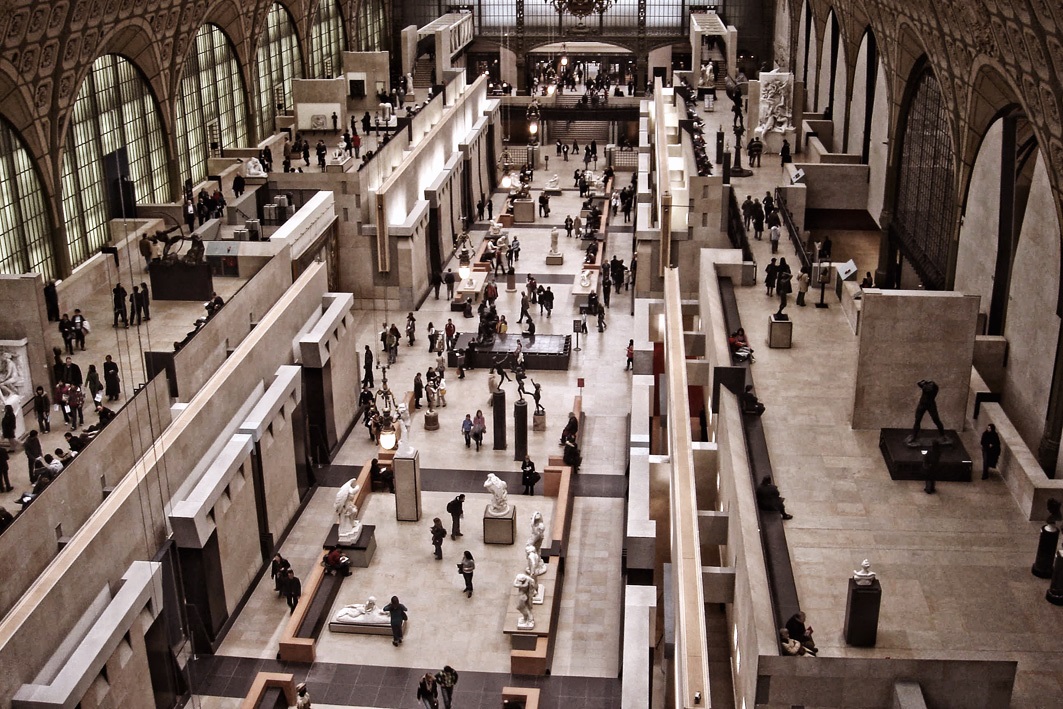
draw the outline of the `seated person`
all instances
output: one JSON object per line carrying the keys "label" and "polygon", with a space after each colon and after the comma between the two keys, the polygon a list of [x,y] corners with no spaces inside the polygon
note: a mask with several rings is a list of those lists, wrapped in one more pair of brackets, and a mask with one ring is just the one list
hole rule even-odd
{"label": "seated person", "polygon": [[743,328],[739,328],[729,336],[728,341],[733,351],[741,347],[749,347],[748,340]]}
{"label": "seated person", "polygon": [[474,318],[473,309],[473,302],[471,297],[468,297],[465,302],[463,308],[463,318]]}
{"label": "seated person", "polygon": [[746,385],[745,389],[740,398],[740,403],[742,412],[759,416],[763,414],[765,410],[764,405],[759,400],[753,392],[753,385]]}
{"label": "seated person", "polygon": [[64,468],[62,463],[51,454],[45,454],[43,461],[45,468],[52,479],[60,473],[61,473]]}
{"label": "seated person", "polygon": [[32,492],[34,497],[39,496],[47,487],[52,481],[52,477],[47,469],[43,469],[36,478]]}
{"label": "seated person", "polygon": [[325,568],[325,573],[344,577],[350,575],[350,560],[342,552],[339,546],[333,546],[329,552],[323,558],[322,563]]}
{"label": "seated person", "polygon": [[594,292],[589,294],[586,309],[588,314],[597,314],[601,306],[598,294]]}
{"label": "seated person", "polygon": [[73,461],[77,454],[77,453],[72,450],[64,453],[61,448],[56,448],[54,451],[55,456],[66,469]]}
{"label": "seated person", "polygon": [[534,322],[529,318],[527,321],[527,330],[522,333],[525,337],[534,338],[536,329]]}
{"label": "seated person", "polygon": [[874,287],[874,283],[871,272],[866,272],[866,274],[860,285],[861,289]]}
{"label": "seated person", "polygon": [[818,652],[812,637],[813,629],[805,625],[806,617],[804,613],[799,611],[792,616],[785,624],[785,629],[788,633],[791,639],[795,640],[801,644],[807,651],[814,655]]}
{"label": "seated person", "polygon": [[[774,485],[770,476],[766,476],[756,489],[756,497],[758,508],[763,511],[770,511],[779,512],[784,520],[792,519],[792,515],[788,514],[785,509],[784,500],[781,496],[777,486]],[[791,629],[791,635],[796,636]]]}
{"label": "seated person", "polygon": [[780,643],[784,654],[792,656],[815,656],[815,653],[807,648],[798,641],[790,637],[789,632],[785,627],[780,630]]}
{"label": "seated person", "polygon": [[0,506],[0,535],[14,522],[15,517],[4,507]]}
{"label": "seated person", "polygon": [[64,433],[64,435],[70,449],[73,453],[80,453],[88,443],[88,440],[82,435],[76,436],[70,432]]}
{"label": "seated person", "polygon": [[581,461],[581,456],[575,435],[566,435],[563,439],[564,452],[563,453],[563,458],[564,464],[572,467],[573,472],[577,472],[578,467]]}
{"label": "seated person", "polygon": [[370,473],[371,479],[371,483],[381,483],[390,493],[395,494],[394,479],[394,472],[379,465],[378,459],[374,458],[371,462]]}

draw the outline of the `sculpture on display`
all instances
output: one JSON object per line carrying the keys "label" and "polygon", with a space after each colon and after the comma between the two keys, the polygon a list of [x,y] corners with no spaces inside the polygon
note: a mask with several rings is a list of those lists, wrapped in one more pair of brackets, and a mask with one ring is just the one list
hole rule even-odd
{"label": "sculpture on display", "polygon": [[559,232],[556,226],[551,229],[550,236],[550,254],[555,255],[558,253],[558,244]]}
{"label": "sculpture on display", "polygon": [[487,513],[491,516],[501,517],[508,515],[511,509],[508,499],[508,490],[506,482],[493,473],[489,473],[483,487],[492,494],[492,500],[487,509]]}
{"label": "sculpture on display", "polygon": [[545,524],[541,512],[537,511],[533,515],[531,522],[530,535],[527,544],[535,549],[536,554],[541,555],[541,550],[545,537]]}
{"label": "sculpture on display", "polygon": [[414,449],[411,432],[409,411],[405,403],[401,403],[396,406],[397,443],[396,452],[396,456],[407,457],[412,456]]}
{"label": "sculpture on display", "polygon": [[869,560],[865,559],[861,564],[861,568],[853,571],[853,577],[857,585],[864,586],[868,586],[875,580],[876,576],[875,572],[871,571]]}
{"label": "sculpture on display", "polygon": [[537,583],[534,578],[524,573],[517,573],[512,585],[518,589],[516,608],[521,615],[521,619],[517,623],[518,629],[530,629],[534,628],[534,619],[532,611],[532,606],[533,600],[537,592]]}
{"label": "sculpture on display", "polygon": [[542,406],[540,401],[541,397],[541,385],[537,383],[532,379],[530,379],[533,386],[533,392],[532,397],[535,403],[536,408],[535,413],[537,415],[545,415],[545,408]]}
{"label": "sculpture on display", "polygon": [[342,623],[390,623],[390,614],[377,607],[375,597],[370,596],[365,603],[357,603],[348,605],[340,609],[333,618],[333,622]]}
{"label": "sculpture on display", "polygon": [[529,544],[525,546],[525,552],[526,562],[525,573],[533,577],[537,577],[546,573],[547,568],[535,546]]}
{"label": "sculpture on display", "polygon": [[267,177],[267,174],[258,158],[256,157],[250,157],[245,168],[246,177]]}
{"label": "sculpture on display", "polygon": [[500,236],[502,232],[502,227],[501,223],[497,221],[493,221],[489,228],[489,232],[491,236],[496,237]]}
{"label": "sculpture on display", "polygon": [[591,274],[590,270],[585,269],[580,272],[579,282],[581,286],[585,288],[590,286],[590,278]]}
{"label": "sculpture on display", "polygon": [[558,174],[554,173],[547,181],[546,189],[551,191],[560,189],[559,178]]}
{"label": "sculpture on display", "polygon": [[702,65],[698,80],[698,88],[710,88],[715,86],[715,70],[712,60],[707,63]]}
{"label": "sculpture on display", "polygon": [[920,380],[917,384],[921,391],[920,399],[917,404],[912,432],[905,442],[910,446],[915,447],[919,445],[919,434],[923,415],[928,413],[937,428],[940,438],[939,443],[948,443],[949,439],[945,434],[945,429],[939,417],[936,405],[936,397],[939,391],[938,385],[932,380]]}
{"label": "sculpture on display", "polygon": [[31,391],[31,383],[25,379],[28,368],[28,357],[25,341],[0,343],[0,396],[5,404],[9,404],[16,408],[20,408],[24,399],[28,397]]}
{"label": "sculpture on display", "polygon": [[767,133],[772,131],[781,133],[793,128],[791,123],[792,115],[791,100],[792,102],[793,74],[773,71],[760,73],[760,106],[758,120],[758,125],[754,132],[757,137],[762,137]]}
{"label": "sculpture on display", "polygon": [[361,523],[358,519],[358,508],[355,502],[360,488],[355,479],[351,479],[342,486],[336,495],[334,508],[338,519],[338,542],[342,545],[353,545],[359,537],[361,532]]}

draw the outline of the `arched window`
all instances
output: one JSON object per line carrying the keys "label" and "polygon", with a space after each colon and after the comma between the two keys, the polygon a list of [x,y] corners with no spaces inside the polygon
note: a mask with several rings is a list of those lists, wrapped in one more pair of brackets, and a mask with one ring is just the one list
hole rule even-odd
{"label": "arched window", "polygon": [[928,68],[915,76],[904,119],[898,182],[896,215],[890,228],[927,289],[945,289],[949,263],[949,247],[955,225],[954,154],[946,105],[937,79]]}
{"label": "arched window", "polygon": [[[63,207],[67,229],[67,242],[71,266],[75,267],[89,258],[112,238],[107,223],[134,206],[133,202],[160,202],[169,200],[166,146],[156,102],[144,77],[132,63],[118,55],[111,54],[98,57],[82,85],[74,104],[63,156],[62,177]],[[119,185],[131,185],[131,190]]]}
{"label": "arched window", "polygon": [[246,145],[248,141],[244,86],[235,52],[228,38],[218,26],[208,24],[201,27],[196,36],[184,69],[176,113],[176,137],[179,165],[182,177],[197,182],[207,176],[206,166],[212,143],[217,142],[219,147]]}
{"label": "arched window", "polygon": [[45,199],[38,176],[29,154],[16,132],[0,118],[0,272],[14,274],[38,272],[47,280],[57,277]]}
{"label": "arched window", "polygon": [[259,43],[256,58],[258,87],[257,98],[257,135],[260,140],[274,132],[274,121],[279,113],[278,103],[283,110],[292,106],[292,79],[302,78],[301,59],[294,23],[288,11],[278,3],[274,2],[268,15],[264,34]]}
{"label": "arched window", "polygon": [[310,62],[312,75],[317,78],[332,78],[342,74],[342,54],[346,46],[341,9],[338,0],[320,0],[316,20],[311,33],[311,47]]}
{"label": "arched window", "polygon": [[362,0],[359,11],[358,32],[358,51],[381,51],[385,48],[386,24],[385,9],[383,0]]}

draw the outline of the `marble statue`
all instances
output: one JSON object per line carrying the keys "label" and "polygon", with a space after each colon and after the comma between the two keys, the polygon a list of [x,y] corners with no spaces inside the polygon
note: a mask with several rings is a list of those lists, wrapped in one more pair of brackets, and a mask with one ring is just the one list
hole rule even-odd
{"label": "marble statue", "polygon": [[558,252],[558,244],[559,232],[556,226],[552,228],[550,234],[550,254],[555,256]]}
{"label": "marble statue", "polygon": [[585,269],[580,272],[579,282],[581,286],[585,288],[590,286],[590,270]]}
{"label": "marble statue", "polygon": [[535,549],[536,554],[541,555],[541,549],[545,536],[545,524],[541,512],[537,511],[533,515],[531,522],[531,532],[527,544]]}
{"label": "marble statue", "polygon": [[257,157],[249,158],[245,168],[246,177],[266,177],[267,175],[261,163]]}
{"label": "marble statue", "polygon": [[555,173],[548,179],[546,187],[547,190],[556,190],[560,189],[559,182],[559,176]]}
{"label": "marble statue", "polygon": [[0,398],[6,404],[10,404],[14,407],[20,407],[23,399],[29,395],[30,389],[30,383],[24,379],[27,369],[20,361],[27,358],[26,347],[23,343],[21,350],[5,345],[0,345]]}
{"label": "marble statue", "polygon": [[365,603],[357,603],[348,605],[340,609],[333,618],[333,622],[342,623],[373,624],[390,624],[390,614],[377,607],[375,597],[370,596]]}
{"label": "marble statue", "polygon": [[528,544],[525,548],[526,564],[525,573],[533,577],[537,577],[546,573],[547,568],[535,546]]}
{"label": "marble statue", "polygon": [[521,615],[521,619],[517,623],[518,629],[529,629],[534,628],[534,619],[532,611],[532,604],[537,591],[537,584],[534,578],[524,573],[518,573],[513,582],[513,586],[518,589],[516,608]]}
{"label": "marble statue", "polygon": [[710,61],[706,64],[702,65],[698,81],[698,87],[705,88],[712,88],[715,84],[715,69],[712,61]]}
{"label": "marble statue", "polygon": [[489,232],[491,235],[496,237],[501,235],[502,231],[502,226],[500,222],[495,221],[490,224]]}
{"label": "marble statue", "polygon": [[853,577],[857,585],[864,586],[870,585],[876,577],[875,572],[871,571],[869,559],[864,559],[861,565],[861,568],[853,571]]}
{"label": "marble statue", "polygon": [[511,508],[508,502],[508,494],[507,483],[493,473],[489,473],[483,487],[489,491],[492,495],[492,500],[487,509],[488,515],[498,517],[505,516],[509,513]]}
{"label": "marble statue", "polygon": [[760,73],[760,88],[761,92],[758,125],[754,134],[760,137],[769,132],[783,132],[792,129],[791,121],[792,113],[791,105],[793,77],[790,73],[773,71]]}
{"label": "marble statue", "polygon": [[342,486],[336,495],[334,508],[338,519],[338,542],[342,545],[352,545],[358,540],[361,530],[361,523],[357,517],[359,511],[355,501],[360,488],[355,479],[351,479]]}
{"label": "marble statue", "polygon": [[407,407],[405,403],[397,404],[396,411],[397,443],[396,450],[396,456],[407,457],[412,456],[415,449],[412,437],[412,429],[410,425],[410,415]]}

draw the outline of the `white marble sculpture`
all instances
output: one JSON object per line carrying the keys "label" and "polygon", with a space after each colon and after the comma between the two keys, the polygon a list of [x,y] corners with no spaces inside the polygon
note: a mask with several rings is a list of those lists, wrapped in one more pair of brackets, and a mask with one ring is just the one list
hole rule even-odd
{"label": "white marble sculpture", "polygon": [[507,483],[493,473],[489,473],[483,487],[489,491],[492,495],[492,501],[488,506],[487,511],[490,516],[500,517],[508,515],[511,508],[508,502],[508,494]]}
{"label": "white marble sculpture", "polygon": [[245,171],[247,177],[266,177],[267,175],[261,164],[261,163],[257,157],[252,157],[248,159],[246,166]]}
{"label": "white marble sculpture", "polygon": [[32,384],[27,377],[29,371],[27,345],[27,340],[8,340],[0,341],[0,396],[5,404],[10,404],[16,409],[21,407],[22,403],[32,395]]}
{"label": "white marble sculpture", "polygon": [[344,484],[337,493],[335,500],[335,510],[338,520],[338,544],[350,545],[354,544],[360,536],[361,524],[357,517],[358,513],[358,508],[355,501],[360,488],[355,479],[351,479]]}
{"label": "white marble sculpture", "polygon": [[715,69],[712,61],[710,61],[702,66],[698,80],[698,86],[707,88],[715,85]]}
{"label": "white marble sculpture", "polygon": [[861,565],[861,568],[853,571],[853,577],[857,585],[864,586],[870,585],[876,579],[876,573],[870,570],[870,563],[868,559],[864,559]]}
{"label": "white marble sculpture", "polygon": [[590,286],[590,282],[591,274],[589,270],[585,269],[580,272],[579,282],[581,286],[585,288]]}
{"label": "white marble sculpture", "polygon": [[518,589],[516,608],[521,615],[521,619],[517,623],[518,629],[530,629],[534,628],[534,619],[532,611],[532,605],[537,589],[537,584],[534,578],[524,573],[517,573],[512,585]]}
{"label": "white marble sculpture", "polygon": [[501,222],[495,221],[491,223],[489,233],[493,236],[500,236],[502,232],[502,227]]}
{"label": "white marble sculpture", "polygon": [[348,605],[340,609],[333,617],[333,622],[349,624],[390,624],[390,615],[377,607],[375,597],[370,596],[365,603],[357,603]]}
{"label": "white marble sculpture", "polygon": [[533,577],[537,577],[546,573],[547,568],[538,551],[534,545],[528,544],[525,548],[525,554],[526,560],[525,573]]}
{"label": "white marble sculpture", "polygon": [[545,524],[541,512],[537,511],[533,514],[531,522],[531,533],[526,545],[533,546],[537,554],[541,555],[541,549],[545,536]]}
{"label": "white marble sculpture", "polygon": [[759,77],[761,94],[759,108],[758,125],[754,132],[757,137],[762,137],[767,133],[772,131],[781,133],[791,129],[792,110],[791,106],[793,85],[793,75],[787,72],[776,72],[762,72]]}
{"label": "white marble sculpture", "polygon": [[550,236],[550,254],[554,255],[558,254],[558,242],[559,232],[556,226],[551,229]]}
{"label": "white marble sculpture", "polygon": [[560,189],[559,178],[558,174],[554,173],[548,180],[546,187],[547,190],[556,190]]}

